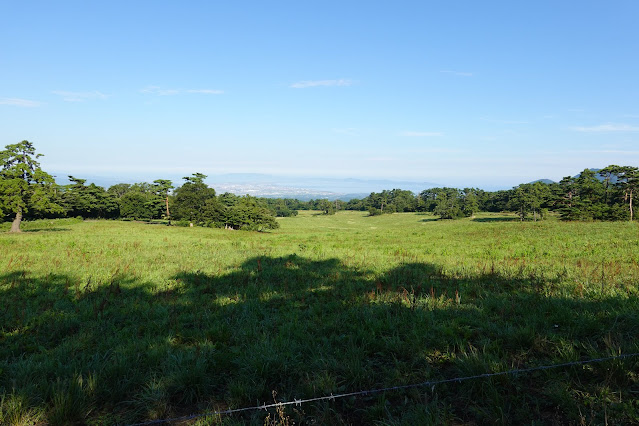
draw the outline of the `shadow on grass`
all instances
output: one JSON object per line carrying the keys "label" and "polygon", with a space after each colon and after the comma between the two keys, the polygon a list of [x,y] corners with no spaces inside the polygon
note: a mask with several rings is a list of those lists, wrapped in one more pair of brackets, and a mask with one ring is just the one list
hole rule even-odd
{"label": "shadow on grass", "polygon": [[29,233],[50,232],[66,232],[71,230],[70,228],[50,227],[45,227],[41,228],[37,228],[23,229],[22,232]]}
{"label": "shadow on grass", "polygon": [[519,221],[521,220],[517,217],[488,217],[484,218],[477,218],[471,219],[475,222],[487,222],[485,223],[492,222],[508,222]]}
{"label": "shadow on grass", "polygon": [[[33,276],[25,270],[0,274],[0,391],[6,402],[19,397],[51,423],[124,423],[271,402],[273,389],[281,401],[486,373],[638,351],[639,304],[636,295],[582,298],[565,294],[558,281],[527,276],[512,278],[493,273],[463,277],[447,275],[438,264],[407,263],[382,274],[345,265],[338,259],[315,260],[292,254],[284,257],[257,257],[246,260],[235,272],[214,276],[196,271],[182,271],[162,285],[119,274],[104,282],[81,281],[66,275]],[[508,422],[577,423],[583,411],[590,422],[632,423],[638,421],[632,392],[637,388],[638,361],[629,360],[537,373],[524,377],[501,377],[441,385],[435,389],[413,389],[303,406],[287,413],[299,423],[340,424],[368,424],[379,421],[412,423],[491,422],[500,417]],[[235,419],[240,423],[264,424],[265,412],[251,412]]]}
{"label": "shadow on grass", "polygon": [[428,217],[430,218],[425,218],[420,221],[422,222],[435,222],[440,220],[440,218],[434,217]]}

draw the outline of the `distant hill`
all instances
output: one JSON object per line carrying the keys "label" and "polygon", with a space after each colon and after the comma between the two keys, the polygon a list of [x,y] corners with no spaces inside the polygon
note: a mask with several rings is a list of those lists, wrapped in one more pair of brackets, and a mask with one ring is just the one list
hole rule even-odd
{"label": "distant hill", "polygon": [[[602,182],[606,179],[598,173],[598,172],[603,169],[597,168],[591,168],[587,170],[592,170],[595,174],[595,178]],[[551,184],[556,183],[555,181],[548,179],[539,179],[528,183],[532,184],[538,182],[540,182],[546,184]],[[613,184],[617,182],[617,178],[616,176],[612,176],[610,180],[611,184]],[[576,179],[581,176],[581,173],[579,173],[575,175],[572,177]]]}
{"label": "distant hill", "polygon": [[556,183],[555,181],[548,179],[539,179],[528,183],[533,184],[538,182],[546,184],[551,184]]}

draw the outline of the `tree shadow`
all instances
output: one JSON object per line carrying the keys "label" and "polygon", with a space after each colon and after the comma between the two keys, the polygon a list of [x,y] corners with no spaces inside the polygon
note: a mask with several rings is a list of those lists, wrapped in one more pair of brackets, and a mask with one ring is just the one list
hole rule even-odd
{"label": "tree shadow", "polygon": [[[294,255],[250,257],[230,273],[212,275],[197,271],[180,271],[162,285],[119,274],[99,283],[60,274],[33,276],[25,269],[0,275],[0,312],[0,393],[26,396],[32,405],[44,405],[48,421],[127,423],[201,411],[243,407],[272,401],[271,391],[276,390],[281,401],[452,378],[638,351],[637,295],[582,297],[564,292],[560,280],[531,276],[510,277],[495,273],[460,276],[447,273],[439,264],[406,263],[381,274],[331,258],[320,260]],[[536,419],[543,423],[574,423],[587,406],[593,422],[605,419],[595,413],[608,406],[607,417],[620,423],[637,421],[631,406],[610,398],[605,389],[619,393],[619,401],[632,401],[632,390],[637,388],[638,361],[630,359],[580,368],[541,371],[527,377],[499,377],[438,386],[436,392],[429,388],[341,399],[329,404],[308,405],[290,414],[299,422],[363,424],[382,421],[420,423],[424,405],[438,413],[435,422],[490,422],[502,415],[512,423]],[[254,412],[238,417],[241,422],[263,423],[264,413]]]}
{"label": "tree shadow", "polygon": [[43,228],[34,228],[26,229],[22,230],[22,232],[29,233],[50,232],[66,232],[71,230],[70,228],[52,227],[45,227]]}
{"label": "tree shadow", "polygon": [[521,220],[517,217],[487,217],[483,218],[475,218],[471,221],[483,223],[498,222],[508,222],[519,221]]}
{"label": "tree shadow", "polygon": [[430,218],[425,218],[420,221],[421,222],[433,222],[441,220],[439,219],[441,218],[433,217],[428,217]]}

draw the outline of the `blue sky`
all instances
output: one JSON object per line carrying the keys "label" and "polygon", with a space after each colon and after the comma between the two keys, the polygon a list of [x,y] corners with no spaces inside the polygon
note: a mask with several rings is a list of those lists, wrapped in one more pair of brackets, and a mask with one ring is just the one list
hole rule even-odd
{"label": "blue sky", "polygon": [[4,145],[27,139],[43,154],[42,167],[61,175],[99,175],[151,180],[171,175],[241,173],[418,180],[459,186],[508,187],[539,178],[559,179],[588,167],[603,167],[610,164],[639,165],[639,1],[488,1],[367,2],[362,1],[184,2],[167,1],[49,2],[0,0],[0,129]]}

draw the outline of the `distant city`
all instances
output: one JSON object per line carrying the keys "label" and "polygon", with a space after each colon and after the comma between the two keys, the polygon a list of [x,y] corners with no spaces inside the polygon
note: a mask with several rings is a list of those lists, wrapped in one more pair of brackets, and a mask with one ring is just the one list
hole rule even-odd
{"label": "distant city", "polygon": [[[250,173],[233,173],[235,174],[211,175],[205,180],[208,185],[215,189],[218,194],[227,192],[239,195],[249,195],[257,197],[280,198],[294,198],[305,201],[312,199],[323,199],[347,201],[354,198],[362,198],[367,196],[372,192],[379,192],[385,189],[400,188],[418,193],[422,190],[445,185],[429,182],[371,179],[302,177],[273,175]],[[87,183],[93,183],[106,188],[118,183],[150,182],[158,178],[166,178],[172,180],[175,187],[183,184],[183,176],[142,177],[138,176],[89,176],[80,174],[76,177],[87,179]],[[57,171],[53,173],[56,177],[56,181],[60,184],[65,184],[69,183],[65,173]]]}

